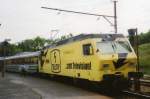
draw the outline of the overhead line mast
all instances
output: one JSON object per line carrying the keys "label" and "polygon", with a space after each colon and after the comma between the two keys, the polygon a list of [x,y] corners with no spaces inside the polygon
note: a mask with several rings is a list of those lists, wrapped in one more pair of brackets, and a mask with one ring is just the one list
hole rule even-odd
{"label": "overhead line mast", "polygon": [[117,1],[116,0],[112,1],[114,2],[114,29],[116,34],[118,30],[117,27],[117,4],[116,6]]}
{"label": "overhead line mast", "polygon": [[[65,12],[72,13],[80,14],[87,15],[96,16],[103,17],[107,22],[111,24],[111,26],[114,26],[114,32],[117,33],[117,12],[116,5],[117,1],[116,0],[112,1],[114,2],[114,16],[108,15],[95,14],[91,13],[83,12],[74,11],[61,9],[57,8],[46,7],[42,7],[40,8],[52,10]],[[113,23],[107,18],[114,18],[114,23]]]}

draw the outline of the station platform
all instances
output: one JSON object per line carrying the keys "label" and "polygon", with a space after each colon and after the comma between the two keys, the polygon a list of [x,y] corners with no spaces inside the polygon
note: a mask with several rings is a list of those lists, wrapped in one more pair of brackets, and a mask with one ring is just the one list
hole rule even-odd
{"label": "station platform", "polygon": [[30,88],[22,84],[17,84],[10,81],[10,79],[6,78],[2,78],[0,74],[0,99],[41,99],[41,96],[34,91]]}

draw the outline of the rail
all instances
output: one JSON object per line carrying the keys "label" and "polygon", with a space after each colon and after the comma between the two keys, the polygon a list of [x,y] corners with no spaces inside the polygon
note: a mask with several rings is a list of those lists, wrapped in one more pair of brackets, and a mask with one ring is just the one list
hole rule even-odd
{"label": "rail", "polygon": [[[130,90],[126,90],[122,92],[129,95],[138,96],[136,97],[146,98],[150,99],[150,94],[149,93],[139,92],[134,91]],[[140,82],[141,86],[148,87],[150,87],[150,76],[144,76],[144,78],[139,80],[141,81]],[[132,80],[133,80],[133,79],[132,78]]]}
{"label": "rail", "polygon": [[150,95],[139,92],[129,91],[123,91],[123,93],[130,95],[132,95],[143,98],[149,98],[150,99]]}
{"label": "rail", "polygon": [[140,81],[141,85],[150,87],[150,80],[141,79]]}

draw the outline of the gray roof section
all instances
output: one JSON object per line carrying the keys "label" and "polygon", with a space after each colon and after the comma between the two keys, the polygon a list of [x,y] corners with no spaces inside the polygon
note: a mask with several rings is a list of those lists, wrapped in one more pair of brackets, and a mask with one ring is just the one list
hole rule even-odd
{"label": "gray roof section", "polygon": [[23,58],[30,57],[39,56],[40,55],[40,51],[36,51],[38,52],[27,52],[19,53],[13,56],[10,56],[5,58],[6,60],[11,59]]}
{"label": "gray roof section", "polygon": [[3,57],[0,57],[0,61],[4,59]]}
{"label": "gray roof section", "polygon": [[103,38],[101,39],[110,41],[114,40],[119,37],[125,37],[121,34],[80,34],[80,35],[73,37],[60,41],[56,43],[56,45],[60,45],[65,44],[69,42],[78,41],[91,38]]}
{"label": "gray roof section", "polygon": [[67,39],[56,42],[55,44],[49,45],[46,47],[45,48],[53,47],[65,44],[77,41],[79,41],[91,38],[102,38],[102,40],[107,41],[112,41],[116,39],[116,38],[125,37],[121,34],[81,34],[76,36],[75,36]]}

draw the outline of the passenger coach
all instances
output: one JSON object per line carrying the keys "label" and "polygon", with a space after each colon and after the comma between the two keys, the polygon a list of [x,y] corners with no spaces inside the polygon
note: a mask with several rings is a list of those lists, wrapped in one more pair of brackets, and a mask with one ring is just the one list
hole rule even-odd
{"label": "passenger coach", "polygon": [[38,65],[40,52],[39,51],[37,52],[27,52],[19,53],[13,56],[6,57],[5,60],[6,66],[6,70],[12,72],[19,72],[24,71],[30,73],[34,73],[38,71]]}

